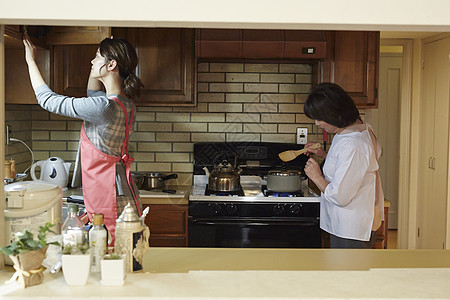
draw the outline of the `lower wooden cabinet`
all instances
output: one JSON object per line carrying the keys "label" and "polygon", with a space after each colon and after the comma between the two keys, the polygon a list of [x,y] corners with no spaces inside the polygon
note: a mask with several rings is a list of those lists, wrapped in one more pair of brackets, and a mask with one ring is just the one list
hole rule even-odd
{"label": "lower wooden cabinet", "polygon": [[144,203],[143,208],[149,207],[149,213],[146,217],[145,222],[150,230],[150,238],[149,245],[152,247],[187,247],[187,222],[188,206],[185,204],[180,205],[168,204],[155,204],[145,205]]}

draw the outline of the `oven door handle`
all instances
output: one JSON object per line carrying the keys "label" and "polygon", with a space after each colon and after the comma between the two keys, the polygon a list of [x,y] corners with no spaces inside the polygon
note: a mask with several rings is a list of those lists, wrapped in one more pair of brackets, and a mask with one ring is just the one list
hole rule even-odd
{"label": "oven door handle", "polygon": [[190,223],[197,225],[235,225],[262,226],[303,226],[301,227],[318,226],[318,218],[306,218],[302,220],[293,221],[288,219],[279,218],[267,220],[266,218],[262,219],[255,218],[237,219],[223,218],[219,219],[199,218],[190,218]]}

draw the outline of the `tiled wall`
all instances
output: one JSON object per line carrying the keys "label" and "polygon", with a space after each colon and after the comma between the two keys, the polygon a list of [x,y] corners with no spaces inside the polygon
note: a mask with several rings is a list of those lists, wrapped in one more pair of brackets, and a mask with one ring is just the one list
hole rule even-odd
{"label": "tiled wall", "polygon": [[[232,63],[200,62],[198,66],[197,107],[138,107],[135,131],[131,138],[130,150],[135,160],[131,168],[140,171],[150,171],[179,174],[178,184],[190,184],[192,175],[192,151],[194,142],[255,141],[296,143],[296,127],[308,127],[310,141],[319,141],[321,132],[303,113],[303,104],[312,85],[312,66],[308,64],[267,63],[263,64],[247,63]],[[73,161],[76,153],[81,125],[81,121],[71,119],[48,113],[36,105],[8,105],[6,123],[12,123],[13,135],[28,141],[34,152],[36,160],[46,159],[50,156],[58,156],[67,161]],[[24,162],[17,165],[21,172],[29,165],[27,150],[20,145],[7,146],[7,155]],[[24,122],[14,120],[12,118],[21,118]]]}

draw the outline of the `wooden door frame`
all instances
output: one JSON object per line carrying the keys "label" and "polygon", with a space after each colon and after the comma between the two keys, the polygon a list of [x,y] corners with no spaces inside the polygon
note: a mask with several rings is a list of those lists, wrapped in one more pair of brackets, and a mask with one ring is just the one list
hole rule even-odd
{"label": "wooden door frame", "polygon": [[400,137],[399,150],[401,154],[399,164],[398,220],[398,224],[397,247],[401,249],[406,249],[410,248],[411,230],[415,235],[416,212],[416,208],[417,199],[410,197],[411,193],[410,189],[412,176],[411,176],[411,140],[412,84],[412,56],[413,42],[409,39],[381,39],[380,44],[383,46],[403,46],[401,82],[400,93]]}

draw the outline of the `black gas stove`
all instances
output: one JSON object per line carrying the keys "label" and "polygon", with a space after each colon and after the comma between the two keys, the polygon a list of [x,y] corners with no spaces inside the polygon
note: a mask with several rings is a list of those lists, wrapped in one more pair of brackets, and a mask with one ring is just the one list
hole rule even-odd
{"label": "black gas stove", "polygon": [[[293,169],[302,171],[308,158],[303,154],[289,163],[283,163],[278,157],[278,153],[286,150],[301,149],[303,145],[280,143],[235,142],[237,143],[199,143],[194,145],[194,184],[189,199],[189,206],[188,243],[190,247],[252,247],[275,248],[321,248],[321,231],[319,227],[319,197],[311,193],[305,181],[300,190],[290,193],[282,193],[268,190],[266,185],[265,178],[269,170],[282,168]],[[241,169],[240,178],[241,185],[238,191],[226,192],[212,191],[208,189],[208,180],[203,169],[205,166],[210,170],[219,162],[225,160],[235,163],[235,167]]]}

